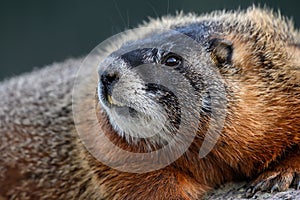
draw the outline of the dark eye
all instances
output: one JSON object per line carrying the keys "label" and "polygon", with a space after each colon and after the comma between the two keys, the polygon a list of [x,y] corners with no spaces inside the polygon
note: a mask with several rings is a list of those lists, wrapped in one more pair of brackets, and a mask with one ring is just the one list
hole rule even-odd
{"label": "dark eye", "polygon": [[167,66],[173,66],[171,67],[179,65],[182,61],[182,58],[179,56],[175,54],[168,54],[163,60],[162,64],[166,65]]}

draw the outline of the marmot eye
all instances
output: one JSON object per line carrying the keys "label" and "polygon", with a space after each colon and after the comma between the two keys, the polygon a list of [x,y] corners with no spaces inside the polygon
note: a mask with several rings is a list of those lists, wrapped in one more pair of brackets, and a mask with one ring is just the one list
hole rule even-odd
{"label": "marmot eye", "polygon": [[180,64],[182,60],[183,59],[179,56],[174,54],[170,54],[166,56],[162,63],[167,66],[176,66]]}

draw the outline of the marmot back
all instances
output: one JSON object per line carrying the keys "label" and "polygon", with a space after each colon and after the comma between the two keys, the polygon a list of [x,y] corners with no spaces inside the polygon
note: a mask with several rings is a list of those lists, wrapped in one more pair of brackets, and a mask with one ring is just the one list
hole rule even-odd
{"label": "marmot back", "polygon": [[[230,181],[251,180],[246,196],[250,196],[259,191],[282,191],[292,187],[299,189],[300,183],[300,33],[294,29],[290,21],[269,11],[250,7],[247,11],[225,12],[216,12],[202,16],[191,14],[185,15],[169,16],[146,23],[141,28],[167,29],[171,32],[133,32],[111,47],[109,56],[100,63],[100,72],[76,74],[82,60],[71,60],[3,82],[0,86],[1,95],[0,110],[0,153],[0,198],[9,199],[193,199],[199,199],[208,191]],[[200,117],[199,123],[183,124],[196,130],[196,136],[187,150],[175,161],[169,165],[160,169],[143,173],[133,173],[121,171],[106,165],[95,158],[82,144],[76,130],[73,117],[77,109],[72,111],[72,92],[75,80],[88,80],[99,75],[99,82],[95,82],[82,91],[83,101],[76,102],[86,108],[96,108],[97,124],[83,123],[86,134],[99,125],[107,137],[118,146],[128,151],[143,153],[159,149],[173,137],[185,135],[177,131],[182,119],[182,109],[178,104],[179,98],[190,98],[189,90],[182,88],[182,81],[177,78],[175,83],[182,93],[177,94],[157,84],[148,84],[136,73],[137,65],[158,64],[164,67],[170,67],[189,82],[194,92],[193,101],[201,109],[195,111],[193,105],[185,105],[191,112]],[[219,137],[214,147],[204,158],[200,158],[199,154],[209,123],[214,116],[213,95],[206,90],[212,83],[205,74],[208,67],[220,73],[226,93],[226,115],[224,125],[218,133]],[[186,45],[183,40],[176,43],[170,39],[174,36],[172,30],[187,36],[199,44],[199,48],[187,58],[175,52],[167,51],[173,44]],[[142,45],[155,41],[163,41],[164,48],[142,48]],[[158,130],[156,126],[164,126],[155,138],[146,139],[151,130]],[[129,49],[133,46],[137,48],[119,56],[119,52]],[[149,121],[153,122],[150,129],[143,128]],[[92,95],[84,92],[96,89],[96,94]],[[129,110],[127,117],[122,117],[125,109]],[[100,152],[104,146],[95,146]],[[141,135],[144,139],[136,139]],[[218,98],[219,93],[213,93]],[[167,123],[162,124],[163,118]]]}

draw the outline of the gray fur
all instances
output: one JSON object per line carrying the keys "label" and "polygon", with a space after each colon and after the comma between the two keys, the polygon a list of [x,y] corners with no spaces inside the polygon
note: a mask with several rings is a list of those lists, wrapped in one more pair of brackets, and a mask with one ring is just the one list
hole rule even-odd
{"label": "gray fur", "polygon": [[74,148],[76,140],[76,134],[71,113],[71,92],[76,74],[77,70],[81,63],[81,59],[71,59],[61,63],[56,63],[41,70],[10,79],[4,82],[0,86],[0,136],[1,134],[0,147],[1,152],[0,161],[0,196],[5,194],[9,199],[71,199],[78,189],[78,182],[79,178],[76,174],[81,167],[78,162],[78,158],[79,152]]}

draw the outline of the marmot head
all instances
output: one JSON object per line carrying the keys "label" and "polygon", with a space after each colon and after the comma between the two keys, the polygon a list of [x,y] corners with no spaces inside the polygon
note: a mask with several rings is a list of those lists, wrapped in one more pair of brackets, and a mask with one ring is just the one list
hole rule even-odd
{"label": "marmot head", "polygon": [[[294,31],[287,20],[276,17],[270,12],[257,9],[251,9],[238,15],[216,13],[211,16],[196,18],[192,16],[180,16],[159,21],[150,22],[156,29],[149,31],[136,31],[137,37],[132,36],[100,64],[99,71],[98,98],[113,128],[118,135],[126,139],[128,143],[134,143],[142,138],[150,143],[159,145],[167,143],[175,135],[186,135],[190,130],[180,131],[181,126],[196,128],[196,136],[203,140],[209,128],[214,126],[216,136],[221,134],[225,137],[232,138],[231,134],[242,132],[250,138],[253,132],[261,134],[266,130],[271,129],[272,120],[275,124],[274,112],[278,118],[285,112],[285,106],[277,107],[282,100],[288,103],[287,96],[298,91],[296,82],[299,74],[299,67],[297,42],[294,36],[286,33]],[[243,143],[239,137],[234,137],[237,143]]]}
{"label": "marmot head", "polygon": [[[187,159],[197,159],[208,154],[236,167],[245,164],[253,167],[261,163],[268,163],[273,154],[274,146],[281,152],[287,147],[282,146],[282,140],[289,140],[289,134],[282,135],[282,131],[293,134],[299,132],[299,50],[299,33],[293,29],[289,21],[270,12],[254,8],[234,13],[218,12],[206,16],[182,15],[152,21],[141,28],[130,31],[117,40],[112,40],[104,54],[101,48],[101,59],[88,57],[97,61],[87,62],[83,65],[98,65],[98,83],[94,76],[91,81],[84,79],[79,81],[78,98],[79,104],[76,114],[83,110],[80,105],[89,107],[91,103],[79,102],[96,92],[84,89],[97,85],[96,118],[93,112],[85,118],[78,115],[78,124],[83,124],[81,120],[88,121],[89,126],[79,126],[79,133],[85,144],[90,143],[88,150],[98,153],[95,157],[100,158],[102,162],[111,164],[111,159],[117,166],[122,155],[124,161],[131,156],[135,164],[144,158],[135,158],[136,154],[123,156],[123,150],[130,152],[153,152],[145,161],[145,166],[152,162],[156,152],[160,164],[163,159],[157,149],[163,150],[172,143],[170,150],[162,154],[167,157],[179,149],[171,159],[167,158],[164,166],[171,163],[181,156]],[[111,149],[116,146],[121,147],[112,153]],[[185,154],[193,153],[193,156],[182,156]],[[202,146],[205,153],[201,154]],[[154,165],[150,170],[157,169]],[[251,174],[249,170],[244,174]],[[141,157],[148,156],[142,153]],[[108,140],[113,141],[113,146]],[[281,139],[276,138],[279,134]]]}
{"label": "marmot head", "polygon": [[[226,94],[223,81],[218,71],[218,66],[231,63],[232,46],[230,42],[213,37],[207,34],[210,28],[204,23],[198,23],[166,30],[151,30],[138,39],[126,42],[119,49],[108,56],[99,66],[98,98],[109,119],[111,125],[118,135],[125,138],[130,143],[135,143],[141,140],[146,141],[149,146],[167,144],[174,135],[182,135],[181,141],[194,130],[194,135],[200,128],[204,133],[207,128],[207,122],[212,115],[221,115],[221,108],[226,108],[222,104],[226,104]],[[212,105],[219,108],[218,112],[212,111]]]}

